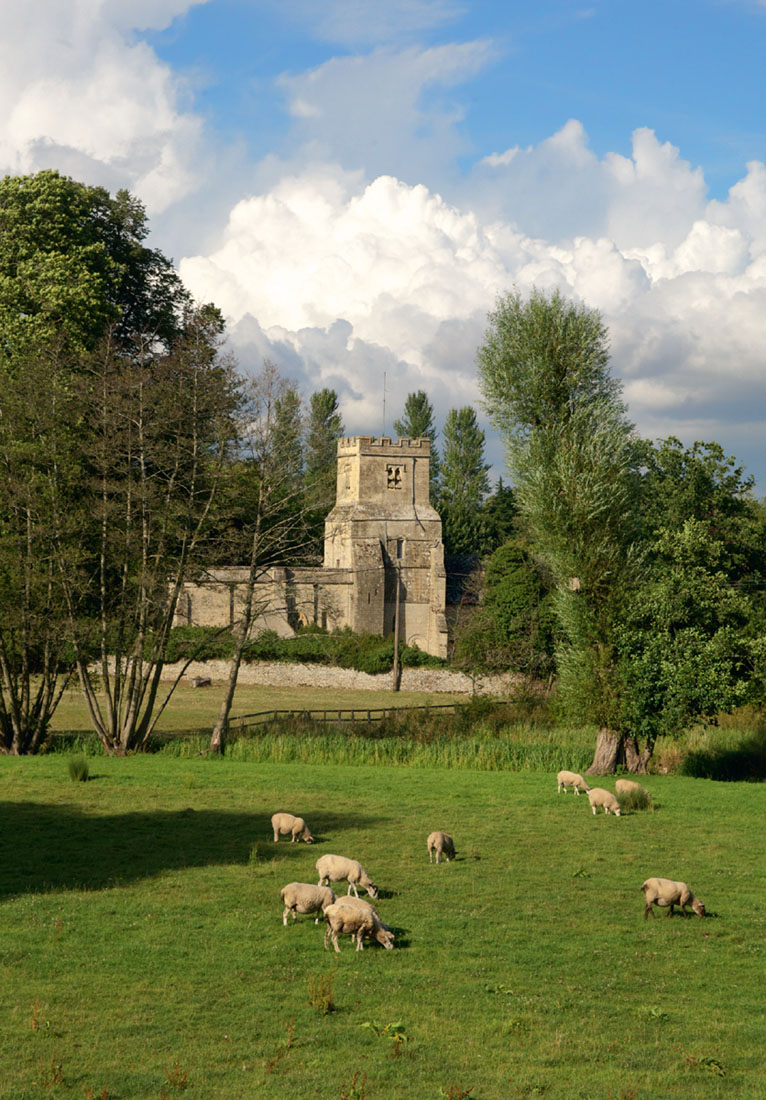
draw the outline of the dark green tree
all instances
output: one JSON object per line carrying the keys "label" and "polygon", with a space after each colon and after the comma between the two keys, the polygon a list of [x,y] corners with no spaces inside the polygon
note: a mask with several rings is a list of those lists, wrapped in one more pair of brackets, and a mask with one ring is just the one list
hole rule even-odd
{"label": "dark green tree", "polygon": [[309,412],[306,425],[305,448],[305,483],[306,505],[315,557],[321,559],[323,542],[324,520],[335,502],[337,474],[337,441],[345,434],[336,392],[328,387],[311,394]]}
{"label": "dark green tree", "polygon": [[125,190],[112,197],[105,189],[84,185],[50,169],[31,176],[6,177],[0,181],[0,346],[7,368],[28,349],[53,344],[75,351],[91,350],[106,333],[119,345],[130,346],[137,337],[151,337],[167,345],[179,335],[191,302],[171,262],[162,253],[143,244],[149,231],[143,205]]}
{"label": "dark green tree", "polygon": [[295,386],[288,382],[285,386],[282,395],[275,399],[275,443],[278,460],[281,464],[289,481],[297,488],[301,485],[304,477],[303,425],[303,407],[301,398]]}
{"label": "dark green tree", "polygon": [[482,509],[482,518],[485,535],[483,553],[492,553],[500,548],[509,541],[516,531],[517,511],[514,492],[511,486],[504,484],[502,478],[498,478],[494,491],[485,499]]}
{"label": "dark green tree", "polygon": [[443,536],[446,554],[464,557],[478,557],[482,551],[484,532],[482,520],[482,504],[489,490],[488,471],[489,467],[484,458],[485,434],[477,423],[475,411],[470,407],[449,410],[443,433],[444,441],[439,507],[443,522]]}
{"label": "dark green tree", "polygon": [[74,668],[74,655],[70,643],[61,578],[55,554],[49,484],[54,471],[67,481],[70,497],[76,499],[82,470],[71,454],[72,425],[77,424],[82,411],[69,383],[70,364],[55,346],[42,355],[16,358],[14,370],[4,377],[0,419],[0,752],[16,755],[38,752],[44,745],[52,716]]}
{"label": "dark green tree", "polygon": [[636,591],[617,632],[622,690],[623,722],[643,745],[641,761],[645,765],[659,736],[675,737],[693,721],[714,719],[719,712],[730,710],[747,699],[755,667],[763,662],[766,640],[748,629],[753,607],[746,591],[731,583],[726,571],[726,546],[711,534],[703,521],[688,518],[680,527],[664,528],[655,540],[644,583]]}
{"label": "dark green tree", "polygon": [[74,492],[69,472],[57,462],[50,467],[49,486],[51,543],[63,591],[63,603],[78,676],[94,727],[108,753],[120,755],[146,746],[173,688],[160,700],[165,651],[185,581],[200,565],[199,555],[220,483],[233,449],[233,417],[238,398],[232,364],[219,354],[222,323],[218,312],[206,306],[189,317],[183,334],[167,352],[153,341],[143,345],[136,339],[137,354],[127,355],[122,347],[104,340],[80,360],[69,381],[80,414],[70,439],[80,477]]}
{"label": "dark green tree", "polygon": [[431,442],[430,483],[430,495],[432,504],[438,499],[440,480],[440,459],[436,445],[437,433],[434,422],[434,412],[433,407],[425,391],[419,390],[408,394],[404,407],[403,418],[394,420],[393,427],[399,437],[420,438],[428,438]]}
{"label": "dark green tree", "polygon": [[510,670],[535,680],[548,679],[554,670],[554,617],[551,594],[543,578],[518,540],[512,540],[496,550],[489,559],[481,580],[478,605],[457,632],[455,654],[457,662],[478,672]]}

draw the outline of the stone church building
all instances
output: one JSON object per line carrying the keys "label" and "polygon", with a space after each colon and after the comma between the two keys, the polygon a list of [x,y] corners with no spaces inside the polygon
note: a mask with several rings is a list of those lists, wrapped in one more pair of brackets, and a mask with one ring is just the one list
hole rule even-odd
{"label": "stone church building", "polygon": [[[356,632],[369,632],[387,636],[393,633],[398,592],[400,639],[438,657],[447,656],[446,585],[441,519],[429,500],[430,440],[420,439],[357,436],[338,440],[336,504],[325,520],[323,567],[278,567],[264,572],[258,582],[256,596],[259,612],[256,630],[274,629],[282,636],[291,636],[299,626],[315,623],[330,630],[347,626]],[[247,568],[229,567],[210,570],[197,583],[187,583],[179,601],[176,624],[222,626],[235,624]]]}

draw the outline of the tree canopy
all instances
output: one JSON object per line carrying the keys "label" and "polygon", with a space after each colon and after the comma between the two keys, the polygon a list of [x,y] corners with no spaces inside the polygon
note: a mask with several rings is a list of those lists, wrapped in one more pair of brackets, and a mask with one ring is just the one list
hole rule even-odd
{"label": "tree canopy", "polygon": [[0,180],[0,346],[7,364],[26,349],[55,339],[76,350],[91,350],[108,329],[116,341],[129,344],[139,334],[168,343],[179,333],[191,301],[170,261],[162,253],[143,244],[149,231],[145,211],[139,200],[122,190],[112,197],[105,189],[82,184],[51,169],[29,176],[12,176]]}

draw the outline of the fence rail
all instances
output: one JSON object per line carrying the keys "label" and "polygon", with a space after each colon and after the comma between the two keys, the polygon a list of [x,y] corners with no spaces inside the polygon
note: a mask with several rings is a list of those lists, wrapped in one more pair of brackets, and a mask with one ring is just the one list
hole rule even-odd
{"label": "fence rail", "polygon": [[[229,732],[242,731],[252,726],[261,725],[283,718],[300,718],[321,723],[365,723],[369,725],[383,720],[390,715],[410,713],[420,711],[454,711],[465,704],[452,702],[447,704],[422,705],[406,707],[348,708],[320,709],[307,708],[285,709],[258,712],[233,717],[229,720],[228,727]],[[497,706],[506,705],[505,701],[497,700]]]}

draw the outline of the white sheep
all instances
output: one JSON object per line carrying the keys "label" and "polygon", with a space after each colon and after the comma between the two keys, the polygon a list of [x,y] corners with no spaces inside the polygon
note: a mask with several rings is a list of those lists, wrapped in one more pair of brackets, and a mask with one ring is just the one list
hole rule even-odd
{"label": "white sheep", "polygon": [[669,907],[668,916],[672,916],[676,905],[680,906],[682,913],[686,917],[686,906],[690,905],[695,913],[701,917],[706,916],[705,904],[699,901],[684,882],[655,877],[650,877],[641,886],[646,902],[643,919],[647,919],[649,912],[654,916],[653,905],[664,907]]}
{"label": "white sheep", "polygon": [[332,939],[336,953],[340,953],[338,942],[338,933],[349,934],[356,942],[356,951],[363,950],[363,937],[373,937],[386,949],[393,949],[393,935],[383,927],[373,908],[366,909],[348,904],[347,900],[342,899],[325,909],[324,916],[328,926],[325,934],[324,945],[327,950],[329,946],[329,940]]}
{"label": "white sheep", "polygon": [[337,899],[338,904],[346,906],[351,906],[360,910],[371,912],[375,925],[375,935],[379,942],[383,943],[383,939],[376,935],[380,932],[385,933],[385,939],[389,938],[393,946],[394,937],[387,926],[383,923],[377,910],[373,904],[364,898],[348,895]]}
{"label": "white sheep", "polygon": [[580,789],[588,793],[591,789],[581,774],[566,770],[558,771],[557,778],[557,793],[561,793],[563,788],[565,794],[568,787],[572,787],[574,791],[575,795],[579,795]]}
{"label": "white sheep", "polygon": [[378,898],[378,888],[372,881],[359,861],[331,854],[325,854],[316,861],[316,869],[319,875],[319,885],[329,885],[334,881],[348,880],[347,894],[350,894],[353,888],[354,895],[358,897],[358,886],[363,887],[371,898]]}
{"label": "white sheep", "polygon": [[621,812],[619,804],[615,796],[610,792],[602,788],[591,788],[588,792],[588,797],[594,816],[599,806],[603,806],[605,814],[613,813],[616,816],[621,816]]}
{"label": "white sheep", "polygon": [[308,844],[313,843],[313,837],[303,818],[288,813],[278,812],[271,817],[274,843],[278,842],[280,835],[291,835],[291,844],[302,839]]}
{"label": "white sheep", "polygon": [[643,794],[651,799],[650,793],[640,784],[631,780],[621,778],[617,780],[615,785],[617,794],[627,796],[634,794]]}
{"label": "white sheep", "polygon": [[[323,912],[336,901],[336,896],[330,887],[297,882],[292,882],[283,887],[280,894],[284,906],[283,923],[286,927],[288,914],[292,912],[293,922],[297,919],[297,913],[306,914]],[[316,916],[315,923],[319,923],[320,916]]]}
{"label": "white sheep", "polygon": [[440,831],[435,831],[430,833],[427,839],[427,847],[429,855],[429,863],[433,862],[433,854],[436,856],[435,862],[438,864],[442,855],[449,861],[455,858],[455,850],[453,838],[450,835]]}

